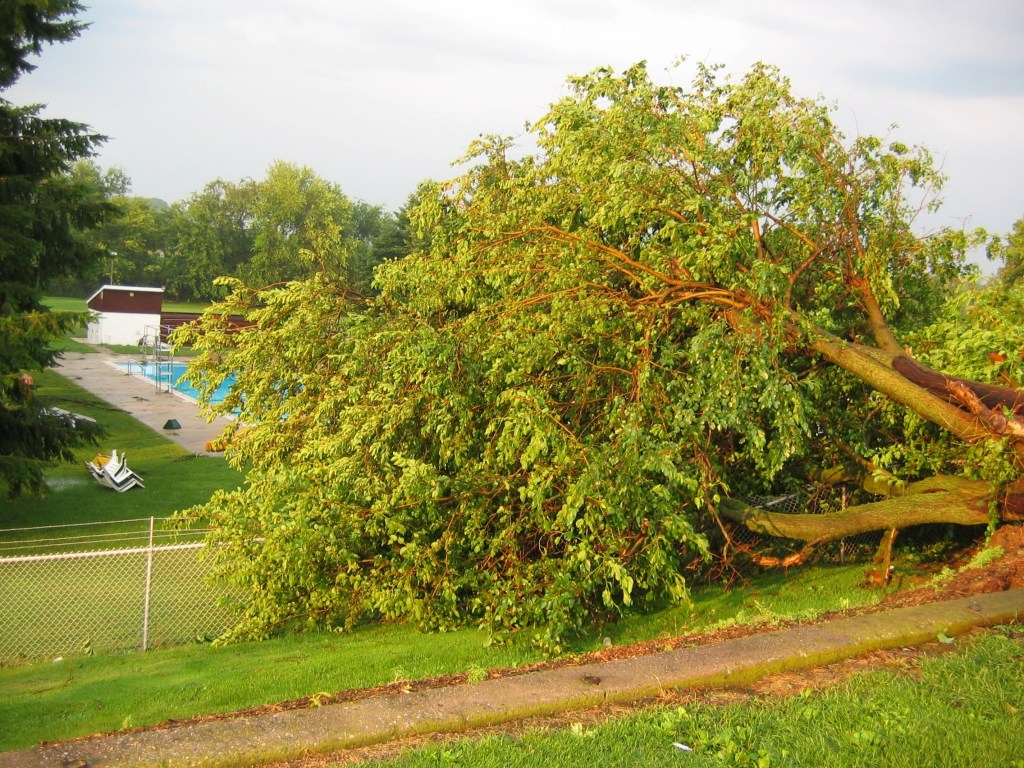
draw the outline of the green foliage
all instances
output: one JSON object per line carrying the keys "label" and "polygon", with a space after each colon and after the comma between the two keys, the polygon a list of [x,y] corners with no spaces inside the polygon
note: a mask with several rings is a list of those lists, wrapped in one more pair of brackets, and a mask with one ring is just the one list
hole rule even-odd
{"label": "green foliage", "polygon": [[118,167],[103,171],[92,161],[78,161],[70,174],[98,190],[109,204],[111,212],[105,221],[82,234],[82,239],[103,255],[86,272],[76,278],[49,282],[50,289],[69,295],[88,295],[99,286],[107,283],[134,285],[163,285],[165,276],[165,253],[171,246],[173,230],[173,214],[169,208],[160,206],[159,201],[131,196],[131,180]]}
{"label": "green foliage", "polygon": [[36,396],[35,378],[29,372],[41,371],[52,365],[55,355],[49,344],[80,324],[84,318],[81,314],[48,312],[35,301],[33,294],[20,284],[0,284],[0,364],[0,487],[5,486],[7,497],[13,498],[24,493],[41,493],[45,489],[43,470],[55,460],[73,461],[73,447],[95,441],[98,430],[92,423],[80,422],[48,409]]}
{"label": "green foliage", "polygon": [[349,283],[357,293],[368,295],[373,292],[372,282],[374,268],[382,262],[403,257],[408,251],[403,228],[404,215],[401,211],[397,216],[390,215],[379,206],[372,206],[363,202],[355,202],[352,211],[352,225],[347,237],[352,243],[352,251],[348,259],[347,272]]}
{"label": "green foliage", "polygon": [[169,295],[185,299],[223,299],[226,291],[215,282],[221,277],[240,278],[253,285],[268,285],[306,278],[318,271],[329,270],[346,274],[352,291],[370,294],[373,268],[382,261],[403,256],[406,249],[400,220],[378,207],[349,200],[337,186],[314,173],[311,169],[280,161],[271,164],[263,181],[246,180],[236,183],[218,180],[167,212],[173,230],[160,264]]}
{"label": "green foliage", "polygon": [[999,270],[998,277],[1006,286],[1015,286],[1024,274],[1024,217],[1014,223],[1012,231],[1003,238],[994,238],[989,245],[988,254],[990,259],[1002,261],[1002,265]]}
{"label": "green foliage", "polygon": [[320,178],[311,169],[276,161],[270,167],[264,180],[254,185],[251,229],[253,238],[253,255],[239,270],[241,277],[256,285],[265,285],[306,277],[318,269],[336,270],[347,266],[348,254],[342,235],[351,223],[351,204],[337,186]]}
{"label": "green foliage", "polygon": [[29,60],[31,56],[37,56],[42,52],[44,44],[74,40],[85,26],[74,17],[84,8],[77,0],[51,0],[41,7],[30,0],[9,0],[0,10],[0,28],[3,32],[0,36],[0,89],[8,89],[23,75],[36,68]]}
{"label": "green foliage", "polygon": [[[70,459],[72,447],[91,438],[90,428],[44,410],[33,396],[32,374],[52,364],[54,356],[50,346],[84,321],[81,315],[48,312],[39,302],[38,288],[50,278],[78,273],[96,258],[96,251],[81,240],[80,231],[101,221],[109,210],[94,186],[69,174],[73,162],[90,154],[102,138],[81,124],[62,119],[40,118],[41,105],[19,107],[0,97],[0,483],[10,497],[43,490],[42,468],[55,459]],[[21,75],[33,69],[28,57],[40,53],[44,44],[73,40],[83,27],[73,18],[82,8],[76,1],[60,0],[43,5],[15,0],[0,7],[0,90],[7,91]]]}
{"label": "green foliage", "polygon": [[184,202],[174,206],[175,246],[168,255],[174,267],[166,285],[169,294],[178,298],[199,299],[222,298],[224,294],[215,287],[214,282],[220,276],[234,274],[251,256],[253,238],[249,224],[251,220],[251,191],[248,185],[217,180],[206,185],[204,189]]}
{"label": "green foliage", "polygon": [[972,557],[971,561],[964,566],[963,570],[974,569],[982,569],[1004,556],[1005,552],[1002,547],[996,546],[986,548],[981,550]]}
{"label": "green foliage", "polygon": [[[458,350],[465,337],[458,329],[437,329],[413,316],[390,317],[384,326],[379,316],[342,314],[344,290],[321,275],[308,282],[244,298],[244,291],[209,313],[237,312],[250,302],[261,306],[248,314],[259,324],[235,339],[220,337],[209,327],[188,342],[211,352],[197,366],[238,372],[237,394],[228,400],[249,427],[239,436],[237,459],[253,462],[247,491],[219,494],[203,510],[231,543],[221,551],[227,564],[244,551],[255,567],[239,574],[257,593],[248,630],[277,624],[303,614],[331,624],[350,622],[361,615],[411,616],[431,627],[448,627],[475,616],[498,635],[523,625],[548,624],[557,630],[538,639],[555,645],[560,634],[583,623],[582,604],[609,611],[635,600],[686,596],[680,572],[693,553],[704,551],[705,541],[678,512],[680,501],[667,490],[672,481],[699,487],[699,479],[676,458],[678,446],[657,440],[653,456],[641,453],[652,443],[636,425],[645,415],[594,387],[595,395],[624,410],[616,420],[617,442],[607,445],[603,435],[572,435],[539,390],[527,381],[512,388],[492,373],[505,355],[550,354],[543,335],[536,350],[505,348],[496,360],[473,359]],[[646,487],[617,482],[621,471],[641,471],[661,480]],[[492,414],[479,406],[490,401],[497,406]],[[222,352],[232,340],[238,348]]]}
{"label": "green foliage", "polygon": [[[475,620],[499,640],[528,627],[537,643],[556,651],[566,634],[631,607],[687,600],[686,574],[708,556],[720,498],[781,488],[809,466],[830,466],[851,441],[870,455],[884,449],[869,414],[879,400],[862,382],[824,370],[817,352],[835,340],[892,335],[875,315],[884,310],[903,333],[922,326],[921,307],[939,306],[951,280],[961,277],[966,236],[946,231],[921,239],[909,225],[920,204],[907,190],[933,190],[942,183],[927,151],[869,137],[846,143],[821,102],[797,98],[779,72],[761,64],[736,82],[700,66],[691,89],[657,86],[641,64],[618,76],[605,69],[570,80],[571,93],[534,126],[538,152],[524,157],[504,137],[484,137],[469,150],[466,173],[444,185],[422,185],[408,231],[425,250],[376,268],[374,300],[354,299],[347,274],[336,268],[278,288],[257,290],[234,280],[231,295],[178,340],[203,350],[190,375],[210,388],[236,371],[235,394],[215,410],[241,409],[235,460],[251,463],[246,488],[216,496],[202,511],[213,521],[222,569],[257,595],[240,633],[261,633],[292,621],[343,627],[363,616],[408,617],[435,629]],[[253,326],[235,335],[223,319],[232,313],[247,315]]]}

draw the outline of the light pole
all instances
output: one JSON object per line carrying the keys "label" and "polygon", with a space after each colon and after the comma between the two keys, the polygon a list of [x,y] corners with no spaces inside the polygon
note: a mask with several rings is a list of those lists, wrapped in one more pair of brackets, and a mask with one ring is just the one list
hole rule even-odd
{"label": "light pole", "polygon": [[110,285],[114,285],[114,264],[117,254],[117,252],[113,250],[109,251],[110,257]]}

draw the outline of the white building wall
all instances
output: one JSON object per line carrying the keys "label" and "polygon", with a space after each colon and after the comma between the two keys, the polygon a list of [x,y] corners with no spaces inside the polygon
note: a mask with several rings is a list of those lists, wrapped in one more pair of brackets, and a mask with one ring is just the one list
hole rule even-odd
{"label": "white building wall", "polygon": [[87,333],[87,341],[91,344],[137,345],[146,332],[146,326],[159,326],[161,319],[160,314],[113,313],[101,312],[88,324]]}

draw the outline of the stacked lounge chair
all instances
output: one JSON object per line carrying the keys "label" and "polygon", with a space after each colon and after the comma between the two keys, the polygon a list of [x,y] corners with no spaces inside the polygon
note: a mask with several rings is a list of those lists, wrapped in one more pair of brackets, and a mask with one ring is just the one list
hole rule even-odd
{"label": "stacked lounge chair", "polygon": [[108,456],[98,455],[92,462],[86,462],[86,466],[95,479],[101,484],[116,491],[121,492],[137,487],[144,488],[141,477],[127,467],[124,454],[118,455],[116,449]]}

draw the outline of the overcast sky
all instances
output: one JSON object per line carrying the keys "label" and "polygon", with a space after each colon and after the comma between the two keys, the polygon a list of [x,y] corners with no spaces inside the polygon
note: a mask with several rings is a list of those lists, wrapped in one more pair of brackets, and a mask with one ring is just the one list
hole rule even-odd
{"label": "overcast sky", "polygon": [[1024,211],[1024,2],[1009,0],[504,0],[84,0],[91,27],[72,43],[46,49],[33,72],[5,95],[16,104],[46,103],[48,115],[82,121],[111,138],[97,159],[102,167],[120,166],[133,181],[135,195],[182,201],[214,179],[261,178],[275,159],[308,166],[355,198],[396,210],[423,179],[454,176],[451,164],[480,133],[519,134],[565,92],[565,77],[608,65],[619,71],[643,59],[656,80],[687,85],[694,68],[671,69],[676,58],[722,64],[739,76],[759,59],[779,66],[801,96],[821,95],[838,104],[837,118],[847,134],[886,133],[892,123],[903,142],[925,144],[940,158],[950,179],[939,224],[979,226],[1004,234]]}

